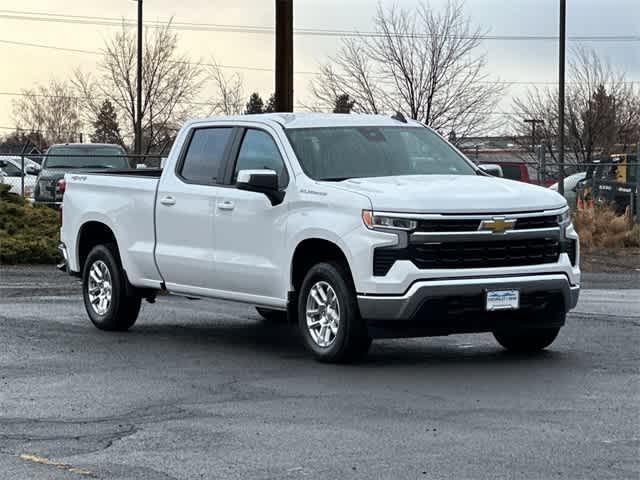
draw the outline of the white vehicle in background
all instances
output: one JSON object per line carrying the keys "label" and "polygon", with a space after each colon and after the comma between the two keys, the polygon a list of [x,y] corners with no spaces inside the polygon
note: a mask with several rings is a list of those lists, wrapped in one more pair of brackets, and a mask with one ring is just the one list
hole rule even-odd
{"label": "white vehicle in background", "polygon": [[[575,174],[568,176],[564,179],[564,195],[567,201],[568,205],[572,208],[576,208],[577,192],[577,186],[580,181],[586,178],[586,172],[580,172]],[[555,183],[548,187],[553,191],[558,192],[559,183]]]}
{"label": "white vehicle in background", "polygon": [[[24,157],[24,167],[23,171],[28,175],[36,175],[40,172],[41,168],[40,164],[30,159],[31,158]],[[21,169],[22,169],[23,160],[23,156],[9,155],[0,155],[0,162],[8,162]]]}
{"label": "white vehicle in background", "polygon": [[26,198],[32,198],[36,183],[37,174],[40,170],[40,166],[35,162],[26,158],[24,160],[24,172],[22,169],[22,159],[18,156],[0,156],[0,171],[3,179],[1,183],[11,185],[10,193],[22,194],[22,178],[24,178],[24,193]]}
{"label": "white vehicle in background", "polygon": [[126,330],[136,322],[142,298],[153,302],[158,293],[165,292],[191,297],[208,297],[253,304],[265,318],[286,318],[298,324],[305,346],[317,359],[333,362],[351,361],[366,354],[373,338],[448,335],[458,333],[492,332],[501,346],[514,351],[535,351],[551,345],[564,323],[566,313],[577,305],[580,286],[578,237],[571,223],[565,199],[547,188],[490,176],[469,161],[435,131],[400,116],[301,114],[269,114],[204,119],[187,123],[179,133],[163,169],[67,173],[60,246],[68,273],[82,277],[85,307],[94,326],[104,330]]}

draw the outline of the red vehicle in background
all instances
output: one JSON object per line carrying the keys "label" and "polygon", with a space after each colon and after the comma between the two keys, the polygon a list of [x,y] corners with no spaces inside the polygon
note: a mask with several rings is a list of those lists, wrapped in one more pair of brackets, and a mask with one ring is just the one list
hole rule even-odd
{"label": "red vehicle in background", "polygon": [[543,182],[540,182],[531,176],[528,169],[527,164],[518,162],[508,162],[492,161],[490,163],[501,167],[503,174],[503,178],[520,181],[526,183],[541,185],[547,187],[553,184],[556,181],[553,179],[547,179]]}

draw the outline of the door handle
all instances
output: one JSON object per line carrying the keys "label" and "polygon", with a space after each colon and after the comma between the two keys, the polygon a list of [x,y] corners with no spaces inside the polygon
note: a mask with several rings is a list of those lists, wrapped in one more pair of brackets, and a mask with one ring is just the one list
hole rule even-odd
{"label": "door handle", "polygon": [[160,203],[164,205],[169,206],[175,205],[176,201],[174,197],[170,196],[165,196],[167,197],[163,197],[160,201]]}
{"label": "door handle", "polygon": [[235,207],[234,203],[231,201],[225,201],[217,204],[217,208],[221,210],[225,210],[230,211],[234,209]]}

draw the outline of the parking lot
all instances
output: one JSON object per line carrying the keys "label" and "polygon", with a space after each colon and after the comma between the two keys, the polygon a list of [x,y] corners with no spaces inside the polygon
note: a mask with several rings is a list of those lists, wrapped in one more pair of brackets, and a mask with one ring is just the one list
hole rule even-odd
{"label": "parking lot", "polygon": [[404,478],[637,479],[640,474],[640,295],[638,274],[587,275],[580,304],[549,351],[525,357],[502,352],[489,334],[375,342],[367,361],[353,366],[318,365],[305,353],[292,328],[263,321],[250,308],[230,303],[163,297],[154,305],[145,304],[138,322],[128,334],[98,332],[86,318],[78,284],[50,267],[1,267],[0,282],[0,471],[5,479],[60,479],[97,478],[137,479],[250,478]]}

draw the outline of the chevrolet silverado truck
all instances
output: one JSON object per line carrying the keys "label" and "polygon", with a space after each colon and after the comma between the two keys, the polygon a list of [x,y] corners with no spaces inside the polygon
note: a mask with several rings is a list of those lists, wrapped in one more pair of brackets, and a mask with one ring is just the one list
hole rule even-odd
{"label": "chevrolet silverado truck", "polygon": [[536,351],[551,345],[565,321],[565,314],[577,305],[580,281],[578,237],[572,225],[565,199],[549,189],[487,175],[433,130],[401,116],[298,114],[270,114],[213,118],[188,122],[180,131],[163,169],[67,173],[60,248],[65,261],[61,268],[82,279],[84,302],[89,318],[98,329],[124,331],[136,322],[143,298],[153,303],[158,293],[235,301],[255,306],[268,321],[287,319],[297,324],[304,344],[319,361],[344,362],[361,358],[368,352],[372,339],[491,332],[504,348],[516,351]]}

